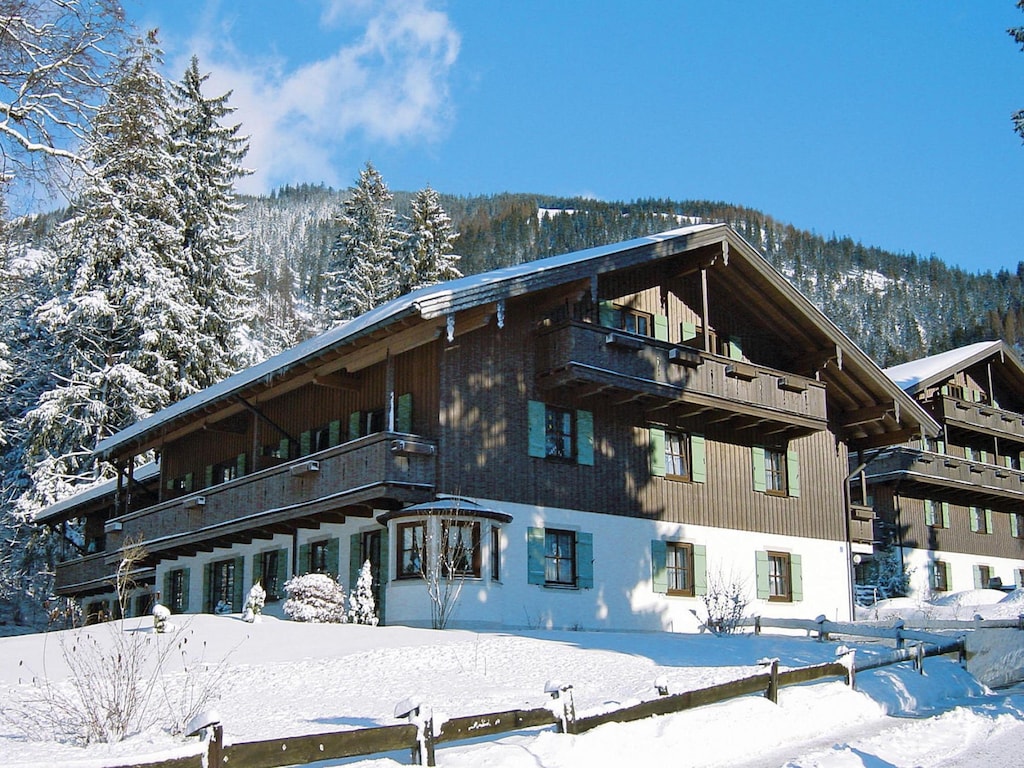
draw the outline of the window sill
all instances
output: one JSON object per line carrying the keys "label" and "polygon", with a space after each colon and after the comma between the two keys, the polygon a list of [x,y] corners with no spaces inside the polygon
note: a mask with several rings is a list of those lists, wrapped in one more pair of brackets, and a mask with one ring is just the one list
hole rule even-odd
{"label": "window sill", "polygon": [[540,586],[546,589],[569,591],[578,591],[579,589],[578,584],[572,584],[552,583],[546,582]]}
{"label": "window sill", "polygon": [[665,479],[675,482],[688,483],[692,483],[692,480],[690,476],[677,475],[671,474],[665,474]]}
{"label": "window sill", "polygon": [[666,594],[670,597],[677,597],[692,598],[696,596],[692,591],[677,591],[669,590]]}

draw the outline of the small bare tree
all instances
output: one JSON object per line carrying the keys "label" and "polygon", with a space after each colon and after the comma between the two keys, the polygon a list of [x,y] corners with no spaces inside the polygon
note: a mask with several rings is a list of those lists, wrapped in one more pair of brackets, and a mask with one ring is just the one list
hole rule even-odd
{"label": "small bare tree", "polygon": [[114,586],[116,593],[121,617],[127,616],[132,593],[140,586],[137,581],[138,571],[148,556],[148,551],[143,544],[141,537],[134,539],[127,539],[121,551],[121,557],[114,575]]}
{"label": "small bare tree", "polygon": [[424,522],[424,534],[423,549],[426,556],[419,573],[426,582],[431,609],[431,620],[433,629],[445,629],[454,612],[467,577],[471,576],[478,571],[480,554],[479,523],[463,515],[457,509],[453,512],[430,514]]}
{"label": "small bare tree", "polygon": [[737,632],[750,601],[745,581],[732,573],[727,576],[720,570],[708,574],[707,591],[702,597],[706,613],[705,626],[715,634],[731,634]]}

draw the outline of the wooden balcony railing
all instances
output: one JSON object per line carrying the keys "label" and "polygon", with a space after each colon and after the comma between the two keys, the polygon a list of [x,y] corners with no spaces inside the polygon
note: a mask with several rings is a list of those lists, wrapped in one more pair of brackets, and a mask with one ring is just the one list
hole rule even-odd
{"label": "wooden balcony railing", "polygon": [[936,395],[925,405],[938,420],[949,425],[1024,442],[1024,415],[1014,412],[1001,409],[987,404],[968,401],[944,395]]}
{"label": "wooden balcony railing", "polygon": [[855,504],[850,507],[850,536],[852,544],[863,545],[874,545],[874,534],[873,525],[875,517],[873,507]]}
{"label": "wooden balcony railing", "polygon": [[116,562],[118,549],[127,541],[141,541],[150,554],[168,556],[185,555],[214,546],[225,546],[266,534],[316,526],[319,522],[342,521],[346,515],[369,516],[373,508],[382,508],[431,499],[435,481],[436,447],[431,441],[412,435],[385,432],[374,434],[267,469],[111,519],[107,524],[107,563]]}
{"label": "wooden balcony railing", "polygon": [[811,379],[695,349],[577,321],[567,321],[557,325],[541,328],[538,334],[536,367],[539,387],[546,388],[568,387],[585,396],[611,392],[664,404],[673,404],[696,411],[720,411],[762,422],[769,421],[807,432],[826,429],[826,392],[823,384]]}
{"label": "wooden balcony railing", "polygon": [[56,595],[61,596],[113,590],[115,568],[106,563],[106,554],[102,552],[80,557],[56,564],[54,590]]}

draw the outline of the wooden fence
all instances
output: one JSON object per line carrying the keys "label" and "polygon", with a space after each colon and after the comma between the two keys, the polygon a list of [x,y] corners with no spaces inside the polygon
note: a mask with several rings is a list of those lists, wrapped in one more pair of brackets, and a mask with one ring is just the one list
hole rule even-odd
{"label": "wooden fence", "polygon": [[[775,703],[781,687],[840,677],[853,687],[857,672],[910,660],[922,672],[924,657],[956,653],[963,659],[964,638],[938,638],[932,634],[912,648],[899,648],[884,656],[858,661],[851,650],[837,661],[779,671],[778,659],[765,662],[766,670],[744,678],[696,690],[670,694],[663,687],[658,698],[599,714],[576,718],[570,685],[554,691],[555,707],[500,712],[448,719],[435,728],[429,712],[413,709],[408,724],[385,726],[224,745],[222,724],[210,724],[206,749],[201,753],[160,762],[140,763],[118,768],[212,768],[223,765],[251,768],[272,768],[397,751],[409,751],[412,765],[435,766],[435,749],[439,745],[536,728],[554,727],[559,733],[580,734],[609,722],[629,722],[657,715],[675,713],[759,692]],[[839,625],[819,627],[822,622],[802,622],[799,627],[788,620],[774,620],[771,626],[787,623],[787,628],[819,628],[822,640]],[[761,620],[761,627],[769,626],[768,620]]]}

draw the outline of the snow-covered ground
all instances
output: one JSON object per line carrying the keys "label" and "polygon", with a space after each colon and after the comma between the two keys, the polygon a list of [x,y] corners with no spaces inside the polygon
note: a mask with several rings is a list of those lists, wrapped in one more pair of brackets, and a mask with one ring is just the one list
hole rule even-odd
{"label": "snow-covered ground", "polygon": [[[187,678],[180,665],[182,646],[187,663],[221,662],[206,674],[224,673],[215,689],[226,741],[248,741],[394,723],[395,703],[414,695],[433,707],[436,723],[445,717],[549,705],[543,686],[550,678],[572,684],[577,712],[583,715],[656,697],[653,680],[664,676],[674,693],[752,674],[761,658],[778,657],[785,668],[834,659],[838,643],[795,636],[743,635],[725,637],[656,633],[529,632],[515,634],[296,623],[267,618],[251,626],[235,616],[180,616],[175,654],[167,661],[166,686],[179,690]],[[923,676],[906,663],[859,674],[855,691],[836,681],[782,689],[778,706],[758,696],[628,724],[608,724],[577,737],[541,730],[437,749],[439,767],[566,768],[635,765],[838,767],[1024,766],[1024,687],[995,693],[976,681],[951,658],[926,659]],[[131,620],[82,630],[0,639],[0,708],[11,712],[11,703],[37,689],[30,681],[43,674],[54,683],[68,678],[67,657],[80,662],[94,638],[105,646],[124,636],[156,644],[171,636],[153,634],[150,621]],[[198,744],[153,727],[116,745],[93,744],[85,747],[56,743],[32,724],[0,718],[0,766],[91,768],[198,751]],[[944,605],[890,602],[874,611],[884,617],[919,609],[932,618],[974,614],[1016,617],[1024,604],[1020,591],[997,605],[998,593],[949,597]],[[408,764],[407,752],[343,763],[378,768]],[[1024,648],[1024,632],[1000,629],[1012,647]],[[857,643],[859,657],[888,651],[882,644]],[[26,737],[25,730],[36,730],[37,741]]]}

